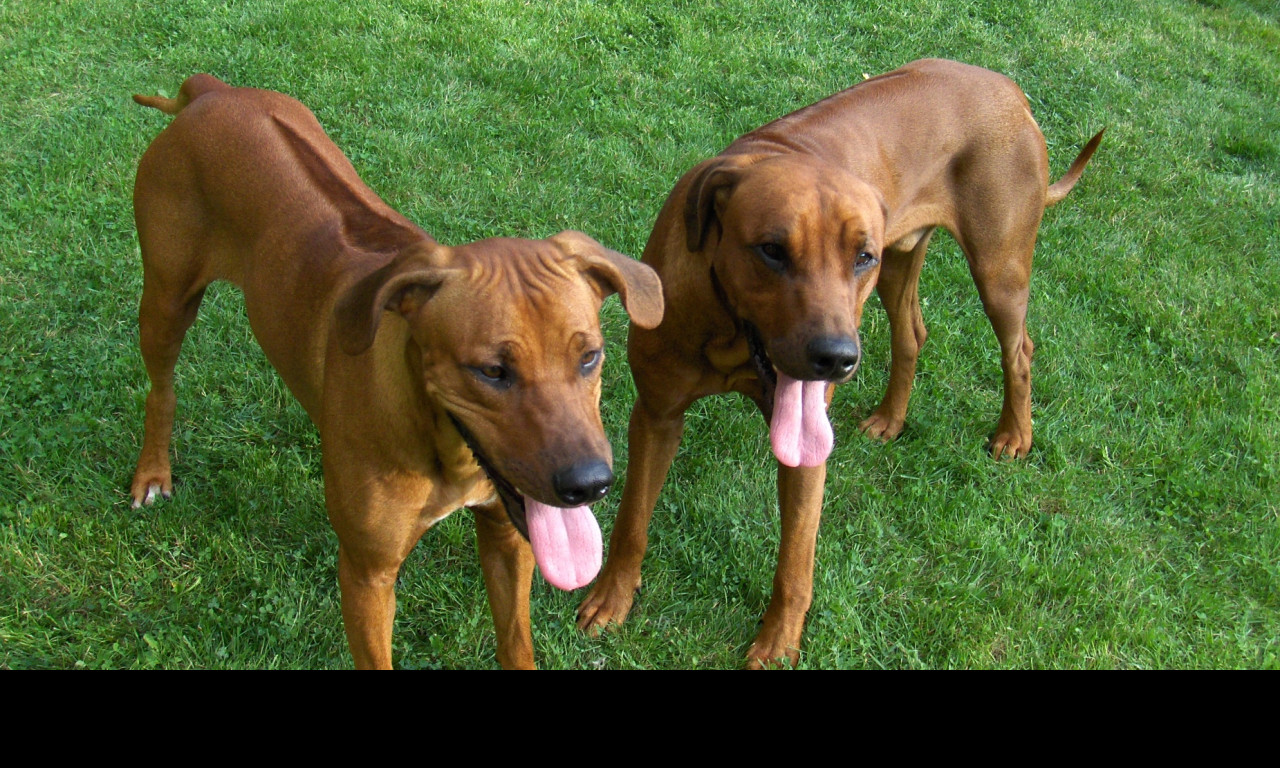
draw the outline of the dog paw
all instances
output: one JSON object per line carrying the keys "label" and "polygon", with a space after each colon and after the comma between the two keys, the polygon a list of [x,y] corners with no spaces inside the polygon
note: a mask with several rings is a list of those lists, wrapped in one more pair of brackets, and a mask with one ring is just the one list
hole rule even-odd
{"label": "dog paw", "polygon": [[902,430],[905,422],[901,419],[893,419],[876,411],[859,424],[859,430],[869,438],[887,442],[897,437]]}
{"label": "dog paw", "polygon": [[611,623],[617,625],[625,621],[633,602],[639,584],[631,588],[617,584],[614,579],[602,577],[580,605],[577,614],[577,628],[590,636],[596,636]]}
{"label": "dog paw", "polygon": [[747,653],[746,669],[786,668],[793,667],[798,663],[805,616],[808,600],[804,601],[804,606],[795,605],[793,601],[780,600],[776,594],[762,619],[761,627]]}
{"label": "dog paw", "polygon": [[132,500],[131,509],[137,509],[145,505],[150,506],[156,501],[157,497],[167,500],[172,497],[172,487],[171,482],[168,478],[146,477],[141,477],[134,480],[131,492]]}
{"label": "dog paw", "polygon": [[779,645],[771,642],[764,642],[758,637],[749,650],[747,655],[746,670],[758,670],[774,668],[794,668],[799,659],[799,651],[797,647],[784,643]]}
{"label": "dog paw", "polygon": [[990,445],[990,453],[993,459],[999,460],[1004,459],[1021,459],[1028,455],[1031,445],[1030,435],[1023,436],[1015,432],[1002,432],[995,435],[992,439]]}

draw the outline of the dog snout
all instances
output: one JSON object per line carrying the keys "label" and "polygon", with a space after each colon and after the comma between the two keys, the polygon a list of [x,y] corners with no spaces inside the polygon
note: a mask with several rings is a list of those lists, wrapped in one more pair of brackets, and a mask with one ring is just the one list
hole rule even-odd
{"label": "dog snout", "polygon": [[808,344],[806,350],[812,370],[819,379],[831,381],[842,381],[854,373],[860,361],[860,349],[856,340],[846,337],[821,337],[813,340]]}
{"label": "dog snout", "polygon": [[597,501],[609,491],[614,479],[610,466],[604,460],[597,459],[574,464],[559,471],[552,478],[554,491],[561,502],[569,506],[579,506]]}

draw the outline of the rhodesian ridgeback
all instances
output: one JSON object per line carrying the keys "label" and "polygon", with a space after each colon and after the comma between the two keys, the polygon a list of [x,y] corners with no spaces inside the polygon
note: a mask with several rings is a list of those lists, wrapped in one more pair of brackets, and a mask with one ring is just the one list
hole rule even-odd
{"label": "rhodesian ridgeback", "polygon": [[900,431],[924,330],[916,284],[930,235],[939,226],[951,231],[963,249],[1003,351],[1006,396],[991,452],[1022,457],[1031,445],[1029,381],[1032,346],[1025,327],[1031,256],[1044,208],[1062,200],[1079,178],[1102,135],[1094,136],[1062,179],[1050,186],[1046,143],[1018,86],[1000,74],[950,61],[925,60],[869,80],[746,134],[681,177],[660,213],[642,258],[662,277],[667,312],[657,329],[630,328],[629,359],[639,395],[631,415],[629,469],[604,571],[579,610],[579,627],[591,631],[626,618],[638,587],[650,517],[683,433],[683,413],[695,400],[734,390],[755,401],[769,423],[771,447],[777,459],[781,541],[772,595],[759,633],[748,652],[749,667],[797,660],[804,618],[811,602],[814,555],[832,429],[826,411],[835,384],[850,380],[861,362],[859,327],[865,299],[877,287],[891,321],[892,369],[887,395],[861,429],[874,437],[890,438]]}
{"label": "rhodesian ridgeback", "polygon": [[169,446],[175,407],[173,372],[181,344],[210,281],[227,280],[242,288],[252,329],[270,361],[320,431],[327,512],[339,539],[339,579],[345,628],[356,667],[390,668],[395,582],[402,562],[426,530],[460,506],[475,510],[480,561],[497,632],[497,657],[504,667],[533,667],[529,593],[534,563],[553,586],[572,590],[594,579],[600,565],[602,536],[588,505],[602,497],[612,484],[611,451],[598,413],[603,342],[597,314],[605,297],[617,291],[636,325],[653,328],[663,313],[662,291],[653,270],[570,230],[545,240],[492,239],[450,248],[437,242],[374,195],[304,105],[280,93],[229,86],[205,74],[185,81],[177,98],[133,97],[176,117],[148,148],[139,165],[133,201],[144,267],[139,340],[151,387],[146,402],[145,436],[131,490],[134,507],[172,494]]}

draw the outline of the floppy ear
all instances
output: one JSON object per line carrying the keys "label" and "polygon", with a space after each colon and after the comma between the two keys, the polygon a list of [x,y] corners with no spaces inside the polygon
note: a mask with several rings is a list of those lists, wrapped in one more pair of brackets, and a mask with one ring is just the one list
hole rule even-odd
{"label": "floppy ear", "polygon": [[664,300],[661,283],[655,271],[643,263],[605,247],[582,232],[566,230],[550,238],[564,253],[579,258],[584,273],[599,287],[602,299],[617,291],[632,321],[641,328],[652,329],[661,322],[664,310]]}
{"label": "floppy ear", "polygon": [[371,252],[389,253],[412,247],[422,239],[423,233],[374,197],[372,202],[339,174],[321,150],[286,120],[273,114],[272,119],[280,130],[280,135],[293,152],[295,157],[325,197],[336,207],[342,218],[341,238],[354,247]]}
{"label": "floppy ear", "polygon": [[689,172],[690,182],[685,201],[685,218],[687,247],[690,252],[696,252],[702,249],[710,226],[714,223],[719,224],[717,212],[740,179],[741,172],[757,158],[753,156],[731,155],[712,158],[702,163]]}
{"label": "floppy ear", "polygon": [[402,251],[389,263],[360,279],[345,292],[336,304],[334,312],[335,329],[341,349],[349,355],[359,355],[371,346],[385,310],[392,310],[408,316],[430,298],[453,270],[450,248],[428,241],[416,244]]}

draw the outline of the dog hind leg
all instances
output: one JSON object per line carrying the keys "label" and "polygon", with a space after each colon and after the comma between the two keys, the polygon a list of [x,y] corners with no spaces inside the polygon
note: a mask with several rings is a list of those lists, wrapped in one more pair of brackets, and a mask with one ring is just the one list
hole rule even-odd
{"label": "dog hind leg", "polygon": [[1032,441],[1031,398],[1031,364],[1034,348],[1026,327],[1032,252],[1039,218],[1015,231],[1030,234],[1012,235],[998,240],[985,233],[975,238],[964,238],[961,242],[986,313],[1001,347],[1004,390],[1002,411],[989,447],[993,458],[1021,458],[1028,454]]}
{"label": "dog hind leg", "polygon": [[150,389],[146,399],[143,442],[131,488],[132,506],[136,508],[153,502],[158,495],[168,499],[173,492],[169,452],[176,402],[173,384],[175,366],[186,333],[196,318],[207,283],[168,280],[144,258],[145,268],[144,287],[139,313],[140,348],[150,382]]}

